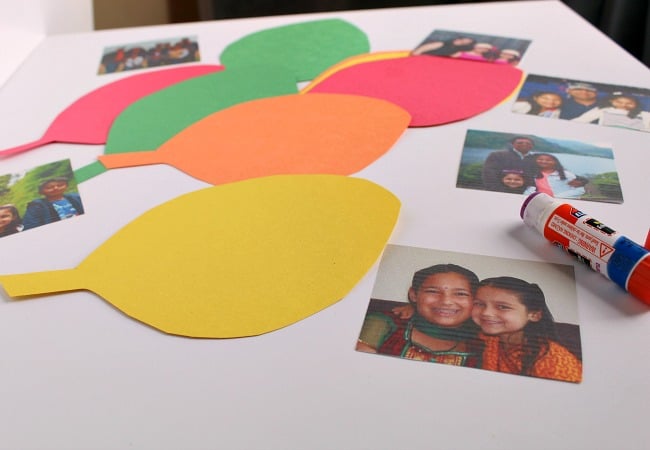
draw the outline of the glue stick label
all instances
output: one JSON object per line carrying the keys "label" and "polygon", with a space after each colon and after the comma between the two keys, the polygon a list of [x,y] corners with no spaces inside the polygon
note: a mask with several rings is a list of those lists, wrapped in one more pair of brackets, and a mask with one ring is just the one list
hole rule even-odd
{"label": "glue stick label", "polygon": [[641,300],[650,305],[650,251],[618,233],[613,229],[568,204],[562,203],[543,193],[536,192],[527,197],[520,210],[520,216],[526,224],[543,234],[545,238],[614,282]]}
{"label": "glue stick label", "polygon": [[552,212],[544,228],[544,236],[553,243],[576,257],[590,266],[594,270],[608,277],[607,264],[615,249],[614,245],[618,238],[617,233],[612,229],[567,204],[563,204]]}

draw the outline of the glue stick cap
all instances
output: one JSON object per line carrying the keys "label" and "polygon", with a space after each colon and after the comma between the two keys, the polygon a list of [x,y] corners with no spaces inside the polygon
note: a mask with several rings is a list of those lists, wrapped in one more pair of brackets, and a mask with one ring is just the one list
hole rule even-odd
{"label": "glue stick cap", "polygon": [[627,284],[627,289],[629,293],[649,305],[650,305],[650,253],[647,253],[644,258],[639,261],[630,274]]}
{"label": "glue stick cap", "polygon": [[556,207],[560,204],[550,196],[544,193],[536,192],[531,194],[527,197],[522,205],[520,212],[520,216],[523,220],[525,224],[539,231],[540,233],[544,234],[544,227],[550,213]]}
{"label": "glue stick cap", "polygon": [[521,207],[520,212],[520,216],[523,220],[524,219],[525,211],[527,207],[534,197],[542,193],[538,192],[535,192],[531,194],[524,200],[524,201]]}
{"label": "glue stick cap", "polygon": [[535,192],[531,194],[524,200],[524,201],[521,207],[520,212],[520,216],[523,220],[524,218],[525,211],[532,198],[539,194],[539,192]]}

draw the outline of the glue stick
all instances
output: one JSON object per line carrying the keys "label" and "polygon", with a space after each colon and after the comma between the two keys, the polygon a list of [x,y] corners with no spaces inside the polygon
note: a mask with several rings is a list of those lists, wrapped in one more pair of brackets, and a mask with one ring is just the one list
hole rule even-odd
{"label": "glue stick", "polygon": [[650,251],[585,213],[568,204],[557,200],[546,194],[537,192],[527,197],[521,208],[520,215],[525,223],[538,231],[548,240],[591,267],[595,271],[600,273],[645,303],[650,304]]}

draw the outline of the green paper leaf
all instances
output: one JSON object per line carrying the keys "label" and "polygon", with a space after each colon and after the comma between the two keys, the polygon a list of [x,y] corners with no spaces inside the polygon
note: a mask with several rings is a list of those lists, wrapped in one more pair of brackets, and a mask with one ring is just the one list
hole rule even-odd
{"label": "green paper leaf", "polygon": [[220,56],[221,63],[227,67],[233,67],[255,63],[263,66],[280,64],[292,73],[300,81],[310,80],[331,66],[351,56],[369,52],[370,48],[367,36],[358,27],[339,19],[326,19],[277,27],[250,34],[228,46]]}

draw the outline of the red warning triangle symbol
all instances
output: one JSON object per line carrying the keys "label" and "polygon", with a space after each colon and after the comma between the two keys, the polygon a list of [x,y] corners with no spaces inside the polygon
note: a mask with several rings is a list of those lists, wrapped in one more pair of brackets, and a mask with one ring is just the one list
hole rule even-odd
{"label": "red warning triangle symbol", "polygon": [[611,247],[601,242],[600,247],[600,257],[601,259],[607,255],[608,255],[614,251],[615,250]]}

